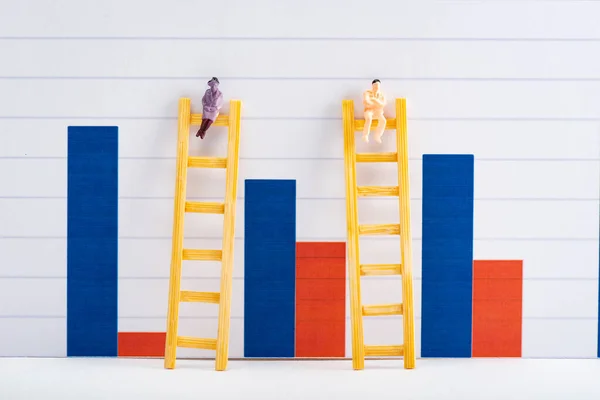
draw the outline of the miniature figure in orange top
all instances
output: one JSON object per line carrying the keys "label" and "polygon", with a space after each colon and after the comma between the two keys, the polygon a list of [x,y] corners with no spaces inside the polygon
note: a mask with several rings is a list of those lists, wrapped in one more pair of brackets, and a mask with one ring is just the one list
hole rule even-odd
{"label": "miniature figure in orange top", "polygon": [[196,135],[196,137],[204,138],[207,130],[216,119],[223,104],[223,96],[221,92],[218,88],[219,84],[218,78],[214,77],[207,82],[209,89],[206,90],[202,100],[203,108],[202,123]]}
{"label": "miniature figure in orange top", "polygon": [[381,143],[381,137],[385,129],[386,121],[383,111],[386,101],[385,97],[380,90],[380,79],[376,79],[372,81],[372,89],[364,92],[363,96],[364,114],[365,122],[362,139],[366,142],[369,142],[369,135],[372,122],[373,119],[378,119],[378,124],[374,134],[374,138],[377,143]]}

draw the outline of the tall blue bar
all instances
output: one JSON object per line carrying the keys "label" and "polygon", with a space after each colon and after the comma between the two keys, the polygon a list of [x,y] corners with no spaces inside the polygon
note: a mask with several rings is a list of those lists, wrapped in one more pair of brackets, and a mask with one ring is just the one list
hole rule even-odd
{"label": "tall blue bar", "polygon": [[295,270],[296,248],[296,180],[245,180],[245,200],[244,267],[245,271],[244,286],[244,357],[267,358],[281,358],[294,357],[295,351]]}
{"label": "tall blue bar", "polygon": [[422,308],[421,357],[471,358],[472,342],[473,228],[474,200],[474,155],[423,155],[422,277]]}
{"label": "tall blue bar", "polygon": [[68,130],[68,179],[67,244],[67,356],[117,356],[118,330],[117,320],[118,290],[118,128],[106,126],[70,126]]}

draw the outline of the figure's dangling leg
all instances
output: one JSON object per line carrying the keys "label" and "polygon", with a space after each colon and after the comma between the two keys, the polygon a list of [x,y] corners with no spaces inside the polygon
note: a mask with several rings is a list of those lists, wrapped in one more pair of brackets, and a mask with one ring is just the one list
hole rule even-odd
{"label": "figure's dangling leg", "polygon": [[203,122],[205,121],[205,125],[203,131],[200,136],[201,139],[204,139],[205,136],[207,131],[211,125],[212,125],[213,121],[209,119],[205,119]]}
{"label": "figure's dangling leg", "polygon": [[205,128],[205,124],[206,119],[203,119],[201,123],[201,125],[196,134],[196,137],[199,137],[204,134]]}
{"label": "figure's dangling leg", "polygon": [[363,131],[362,140],[367,143],[369,142],[369,135],[372,122],[372,113],[371,111],[367,111],[364,116],[365,118],[365,122]]}
{"label": "figure's dangling leg", "polygon": [[204,139],[206,132],[211,125],[213,121],[209,119],[203,119],[200,128],[197,133],[196,136],[197,137],[201,137],[199,138]]}
{"label": "figure's dangling leg", "polygon": [[375,133],[374,138],[377,143],[382,143],[381,138],[385,130],[386,124],[386,120],[383,114],[383,111],[382,111],[378,113],[377,117],[378,121],[378,125]]}

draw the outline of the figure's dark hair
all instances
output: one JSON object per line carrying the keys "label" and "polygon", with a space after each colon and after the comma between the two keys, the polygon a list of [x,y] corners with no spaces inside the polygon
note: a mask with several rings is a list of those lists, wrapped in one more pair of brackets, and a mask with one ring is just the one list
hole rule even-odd
{"label": "figure's dark hair", "polygon": [[211,81],[212,80],[216,82],[216,83],[220,83],[217,77],[212,77]]}
{"label": "figure's dark hair", "polygon": [[372,84],[373,84],[377,82],[381,82],[380,81],[379,79],[374,79],[372,82]]}

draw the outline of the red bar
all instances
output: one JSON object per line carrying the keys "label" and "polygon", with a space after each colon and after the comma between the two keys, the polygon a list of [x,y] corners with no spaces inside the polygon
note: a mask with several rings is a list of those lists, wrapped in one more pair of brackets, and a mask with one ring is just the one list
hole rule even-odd
{"label": "red bar", "polygon": [[296,334],[295,357],[345,357],[346,293],[346,275],[345,242],[298,242],[296,251]]}
{"label": "red bar", "polygon": [[118,332],[118,357],[164,357],[166,332]]}
{"label": "red bar", "polygon": [[345,242],[297,242],[296,253],[297,258],[345,258],[346,249]]}
{"label": "red bar", "polygon": [[[345,273],[345,257],[335,258],[303,258],[296,255],[296,262],[297,278],[327,279],[334,278],[345,279],[346,274]],[[340,267],[339,263],[344,264],[344,267]]]}
{"label": "red bar", "polygon": [[473,334],[472,357],[521,357],[522,327],[522,304],[523,260],[474,260],[473,287]]}

